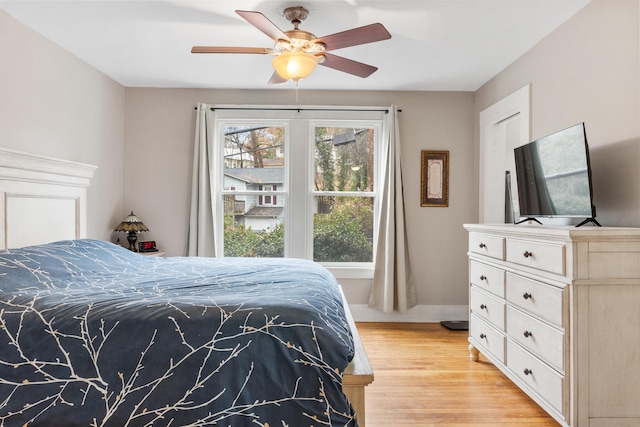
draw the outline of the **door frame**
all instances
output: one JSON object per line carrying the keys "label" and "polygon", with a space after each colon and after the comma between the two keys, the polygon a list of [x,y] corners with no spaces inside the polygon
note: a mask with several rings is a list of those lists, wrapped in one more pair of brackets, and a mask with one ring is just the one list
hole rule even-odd
{"label": "door frame", "polygon": [[[505,155],[508,147],[504,123],[517,116],[520,120],[517,132],[517,146],[530,141],[531,129],[531,84],[525,86],[480,112],[479,117],[480,140],[479,155],[479,223],[499,223],[504,222],[504,203],[496,203],[495,200],[504,200],[505,186],[504,174],[509,163]],[[511,171],[512,179],[515,179],[515,171]]]}

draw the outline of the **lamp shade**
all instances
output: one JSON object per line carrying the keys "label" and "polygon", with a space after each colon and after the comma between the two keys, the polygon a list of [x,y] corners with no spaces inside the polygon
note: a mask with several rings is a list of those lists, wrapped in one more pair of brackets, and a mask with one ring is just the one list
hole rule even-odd
{"label": "lamp shade", "polygon": [[129,250],[136,252],[135,244],[137,240],[137,233],[149,231],[149,230],[137,216],[131,210],[131,214],[125,218],[123,220],[114,230],[116,232],[127,232],[127,239],[129,243]]}
{"label": "lamp shade", "polygon": [[318,59],[313,55],[303,52],[284,52],[275,57],[272,62],[272,65],[276,72],[283,78],[287,80],[292,80],[296,81],[308,77],[313,71],[318,63]]}
{"label": "lamp shade", "polygon": [[145,232],[149,230],[139,218],[131,211],[131,214],[125,218],[123,220],[115,229],[114,231],[119,232]]}

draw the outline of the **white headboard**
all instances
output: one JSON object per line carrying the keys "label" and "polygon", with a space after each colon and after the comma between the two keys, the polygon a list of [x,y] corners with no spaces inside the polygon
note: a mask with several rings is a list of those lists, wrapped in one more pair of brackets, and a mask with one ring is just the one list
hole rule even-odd
{"label": "white headboard", "polygon": [[87,219],[87,190],[97,166],[51,158],[0,148],[0,249],[21,247],[60,240],[86,238]]}

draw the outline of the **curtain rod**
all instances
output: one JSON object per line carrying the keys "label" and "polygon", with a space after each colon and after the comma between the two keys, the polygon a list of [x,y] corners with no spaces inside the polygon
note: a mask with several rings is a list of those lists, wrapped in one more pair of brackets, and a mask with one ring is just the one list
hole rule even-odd
{"label": "curtain rod", "polygon": [[[248,111],[252,110],[261,111],[298,111],[296,112],[305,111],[339,111],[362,112],[383,112],[388,115],[389,109],[363,109],[341,108],[305,108],[299,107],[283,108],[273,107],[275,108],[259,107],[210,107],[210,111],[221,110],[239,110]],[[402,112],[402,110],[398,108],[397,112]],[[197,106],[193,108],[197,111]]]}

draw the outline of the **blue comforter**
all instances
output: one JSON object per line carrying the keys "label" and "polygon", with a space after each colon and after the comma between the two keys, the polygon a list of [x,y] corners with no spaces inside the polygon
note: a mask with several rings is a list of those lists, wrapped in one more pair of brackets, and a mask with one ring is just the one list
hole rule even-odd
{"label": "blue comforter", "polygon": [[342,391],[342,373],[353,356],[353,343],[336,280],[325,269],[310,261],[291,259],[194,258],[145,257],[107,242],[89,239],[60,242],[0,252],[0,426],[256,426],[357,426],[353,411]]}

